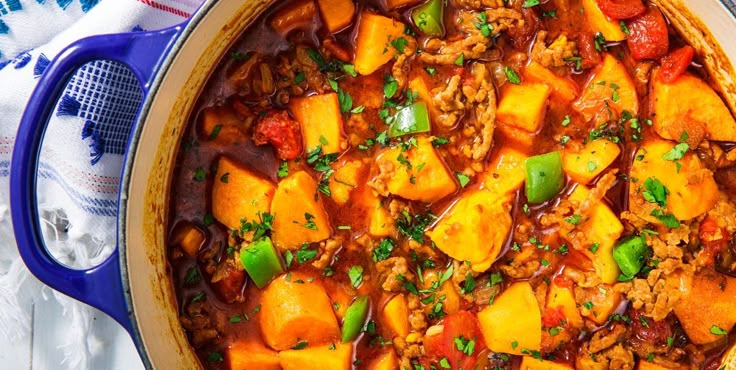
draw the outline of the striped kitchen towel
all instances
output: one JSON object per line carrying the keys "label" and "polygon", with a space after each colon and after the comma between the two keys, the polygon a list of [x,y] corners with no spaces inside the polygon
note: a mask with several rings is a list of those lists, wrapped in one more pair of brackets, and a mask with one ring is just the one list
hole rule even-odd
{"label": "striped kitchen towel", "polygon": [[[31,313],[26,309],[35,299],[57,299],[64,318],[60,337],[48,342],[51,348],[34,348],[33,351],[62,351],[64,362],[54,369],[86,369],[101,363],[94,358],[104,358],[114,349],[108,339],[121,336],[108,331],[123,331],[114,324],[99,328],[101,313],[44,287],[29,274],[19,259],[10,221],[8,181],[15,134],[26,103],[39,77],[57,53],[73,41],[90,35],[159,29],[181,23],[194,12],[203,0],[0,0],[0,129],[0,308],[0,334],[5,338],[27,338],[31,330]],[[141,99],[139,84],[128,68],[112,61],[94,61],[80,68],[66,86],[56,107],[45,137],[39,169],[38,198],[42,224],[45,228],[47,245],[56,259],[73,266],[83,268],[90,267],[104,260],[114,248],[118,183],[127,137]],[[17,368],[29,368],[29,364],[19,364]]]}

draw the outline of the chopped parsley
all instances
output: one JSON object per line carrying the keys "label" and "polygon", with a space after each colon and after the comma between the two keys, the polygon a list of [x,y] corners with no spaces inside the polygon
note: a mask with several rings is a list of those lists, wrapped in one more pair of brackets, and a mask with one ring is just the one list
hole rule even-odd
{"label": "chopped parsley", "polygon": [[373,249],[372,256],[374,262],[382,261],[390,257],[391,253],[396,246],[396,242],[390,238],[384,238],[374,250]]}
{"label": "chopped parsley", "polygon": [[675,161],[683,158],[686,153],[690,148],[688,144],[683,142],[676,145],[668,152],[662,156],[663,159],[671,161]]}
{"label": "chopped parsley", "polygon": [[289,171],[288,170],[288,163],[285,161],[281,163],[277,171],[277,177],[279,178],[283,178],[287,176],[288,176]]}
{"label": "chopped parsley", "polygon": [[249,222],[244,219],[241,219],[240,233],[243,234],[250,232],[253,232],[253,240],[256,240],[262,237],[267,231],[272,230],[274,216],[266,212],[260,212],[257,214],[258,220],[254,220]]}
{"label": "chopped parsley", "polygon": [[461,53],[455,61],[454,63],[459,66],[463,66],[464,62],[464,53]]}
{"label": "chopped parsley", "polygon": [[470,181],[470,178],[466,175],[462,173],[456,173],[456,176],[462,188],[466,187]]}
{"label": "chopped parsley", "polygon": [[506,67],[505,65],[503,69],[508,81],[513,84],[519,85],[521,82],[521,80],[519,76],[514,70],[507,66]]}
{"label": "chopped parsley", "polygon": [[206,171],[201,167],[198,167],[195,171],[193,178],[196,181],[201,182],[205,180],[207,175]]}
{"label": "chopped parsley", "polygon": [[524,8],[530,8],[535,6],[540,5],[540,0],[525,0],[522,6]]}

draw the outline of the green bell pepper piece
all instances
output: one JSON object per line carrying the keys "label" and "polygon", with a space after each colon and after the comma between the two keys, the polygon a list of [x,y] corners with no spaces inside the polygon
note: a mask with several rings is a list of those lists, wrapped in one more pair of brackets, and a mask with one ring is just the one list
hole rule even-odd
{"label": "green bell pepper piece", "polygon": [[445,32],[443,20],[444,20],[444,0],[429,0],[428,2],[412,10],[411,16],[414,23],[419,29],[420,31],[429,36],[434,36],[441,37]]}
{"label": "green bell pepper piece", "polygon": [[423,102],[416,102],[401,109],[397,112],[393,121],[389,129],[389,137],[396,137],[409,134],[428,132],[430,131],[430,123],[427,105]]}
{"label": "green bell pepper piece", "polygon": [[536,204],[545,202],[553,198],[563,189],[565,180],[562,165],[562,158],[559,150],[541,155],[531,157],[527,159],[525,163],[526,169],[526,180],[525,189],[528,202]]}
{"label": "green bell pepper piece", "polygon": [[264,287],[274,278],[284,272],[280,256],[274,247],[269,237],[263,237],[251,243],[246,247],[241,249],[240,254],[240,260],[247,273],[259,289]]}
{"label": "green bell pepper piece", "polygon": [[613,257],[622,272],[623,281],[629,280],[642,270],[648,255],[648,250],[644,236],[631,236],[620,241],[614,248],[613,253]]}
{"label": "green bell pepper piece", "polygon": [[370,302],[368,295],[362,295],[355,300],[347,309],[344,318],[342,329],[342,342],[345,343],[349,342],[355,339],[358,335],[363,326],[367,316]]}

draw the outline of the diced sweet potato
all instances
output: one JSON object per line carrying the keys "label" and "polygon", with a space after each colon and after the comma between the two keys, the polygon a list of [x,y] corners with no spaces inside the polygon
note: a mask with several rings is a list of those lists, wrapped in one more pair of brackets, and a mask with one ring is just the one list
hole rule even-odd
{"label": "diced sweet potato", "polygon": [[[618,218],[605,203],[600,202],[593,206],[588,218],[583,217],[577,228],[585,234],[587,239],[593,243],[598,243],[598,247],[594,254],[589,245],[589,247],[581,251],[587,255],[593,262],[596,272],[603,282],[610,283],[616,282],[620,274],[618,265],[613,258],[613,249],[616,243],[623,231],[623,226]],[[584,185],[578,185],[570,195],[568,199],[576,201],[584,201],[588,196],[590,192]],[[570,237],[567,235],[561,235],[565,238]]]}
{"label": "diced sweet potato", "polygon": [[519,85],[509,84],[503,89],[497,111],[497,120],[507,125],[513,126],[524,130],[533,133],[539,130],[544,120],[550,91],[550,87],[542,83],[526,83]]}
{"label": "diced sweet potato", "polygon": [[277,370],[281,369],[280,361],[277,353],[252,340],[233,342],[227,349],[225,355],[230,370],[247,370],[252,369]]}
{"label": "diced sweet potato", "polygon": [[242,129],[243,123],[241,119],[237,117],[235,111],[228,107],[218,106],[212,106],[202,110],[200,114],[200,131],[204,139],[225,145],[231,145],[237,143],[242,143],[246,141],[246,136]]}
{"label": "diced sweet potato", "polygon": [[324,154],[336,153],[341,151],[341,144],[343,121],[340,111],[338,97],[336,93],[327,93],[323,94],[291,99],[289,105],[289,109],[296,119],[300,124],[304,141],[304,146],[307,152],[312,151],[320,145]]}
{"label": "diced sweet potato", "polygon": [[582,4],[587,22],[593,32],[600,32],[607,41],[621,41],[626,39],[626,35],[622,30],[619,22],[609,19],[601,10],[596,0],[583,0]]}
{"label": "diced sweet potato", "polygon": [[272,238],[275,245],[281,250],[298,248],[305,243],[319,242],[327,238],[332,234],[329,217],[317,192],[317,183],[311,176],[304,171],[300,171],[282,180],[279,184],[273,197],[272,212],[274,216]]}
{"label": "diced sweet potato", "polygon": [[674,308],[674,312],[690,340],[696,344],[706,344],[711,343],[723,337],[723,335],[714,334],[721,330],[729,332],[736,323],[736,279],[710,270],[704,270],[692,277],[690,288],[680,299]]}
{"label": "diced sweet potato", "polygon": [[402,294],[398,294],[389,300],[382,312],[381,316],[382,324],[386,326],[394,335],[404,338],[409,334],[409,324],[408,320],[409,314],[406,297]]}
{"label": "diced sweet potato", "polygon": [[483,180],[484,188],[500,196],[504,196],[516,192],[525,180],[525,165],[526,155],[510,147],[503,146],[493,156]]}
{"label": "diced sweet potato", "polygon": [[367,369],[370,370],[394,370],[399,368],[399,361],[398,357],[392,347],[388,352],[381,354],[368,364]]}
{"label": "diced sweet potato", "polygon": [[528,153],[532,148],[534,143],[534,139],[536,135],[529,132],[523,129],[518,128],[514,126],[508,125],[497,121],[497,130],[501,135],[504,142],[510,142],[514,143],[514,146]]}
{"label": "diced sweet potato", "polygon": [[[372,108],[379,109],[383,106],[384,93],[383,95],[384,77],[378,74],[372,74],[370,75],[360,75],[354,79],[352,83],[347,86],[348,91],[352,98],[354,107],[363,106],[366,108]],[[368,123],[364,123],[367,129]]]}
{"label": "diced sweet potato", "polygon": [[312,276],[297,272],[292,272],[287,275],[283,275],[275,279],[262,291],[261,296],[260,326],[263,339],[268,346],[276,350],[285,350],[293,347],[301,341],[306,341],[311,346],[316,346],[340,339],[340,330],[328,295],[318,279],[310,281]]}
{"label": "diced sweet potato", "polygon": [[571,327],[579,329],[583,327],[583,320],[579,312],[573,292],[571,288],[561,286],[553,280],[548,293],[546,305],[548,309],[554,309],[552,310],[560,309],[564,315],[566,320]]}
{"label": "diced sweet potato", "polygon": [[575,152],[568,146],[563,152],[563,169],[572,179],[581,184],[587,184],[611,165],[620,154],[620,149],[618,145],[608,140],[601,139],[592,141],[585,144],[579,151]]}
{"label": "diced sweet potato", "polygon": [[552,90],[552,94],[566,101],[573,101],[578,95],[578,87],[575,82],[568,77],[560,77],[542,65],[535,61],[531,61],[524,69],[523,74],[525,81],[547,84]]}
{"label": "diced sweet potato", "polygon": [[[642,360],[640,360],[636,369],[639,370],[686,370],[690,368],[686,366],[671,367],[667,367],[650,362]],[[728,368],[723,368],[726,369]]]}
{"label": "diced sweet potato", "polygon": [[[270,212],[272,199],[276,188],[271,182],[260,177],[227,157],[221,157],[218,162],[216,175],[212,190],[212,214],[215,219],[231,229],[239,229],[241,225],[241,220],[251,221],[259,219],[258,214]],[[227,182],[223,181],[223,176],[227,177]]]}
{"label": "diced sweet potato", "polygon": [[504,246],[511,227],[510,204],[511,196],[500,196],[486,190],[472,190],[463,194],[457,202],[446,212],[433,229],[426,233],[439,249],[454,259],[462,261],[469,261],[473,270],[481,272],[489,268]]}
{"label": "diced sweet potato", "polygon": [[292,30],[309,25],[317,14],[316,6],[313,0],[298,0],[282,8],[276,12],[270,22],[271,27],[278,33],[283,36],[285,36]]}
{"label": "diced sweet potato", "polygon": [[338,165],[333,175],[329,180],[328,186],[333,200],[339,205],[343,205],[348,202],[351,192],[358,187],[360,176],[364,169],[364,163],[360,160],[354,160],[345,162]]}
{"label": "diced sweet potato", "polygon": [[404,34],[405,25],[402,22],[367,11],[363,11],[360,16],[357,35],[354,61],[355,71],[363,75],[367,75],[372,73],[391,60],[398,52],[390,43],[400,37]]}
{"label": "diced sweet potato", "polygon": [[661,223],[657,218],[651,215],[652,210],[657,209],[657,204],[644,201],[642,192],[646,190],[645,183],[648,178],[656,179],[666,187],[669,193],[666,199],[666,209],[679,220],[689,220],[699,216],[713,208],[719,197],[718,187],[711,171],[707,170],[698,157],[693,152],[689,152],[677,161],[667,160],[662,157],[675,147],[675,143],[663,140],[653,140],[644,144],[637,153],[630,172],[630,210],[639,216],[652,223]]}
{"label": "diced sweet potato", "polygon": [[339,283],[333,280],[324,280],[323,284],[330,299],[333,303],[332,307],[333,307],[335,314],[339,321],[343,320],[346,312],[350,305],[354,300],[355,292],[352,287]]}
{"label": "diced sweet potato", "polygon": [[385,237],[392,236],[396,233],[395,220],[391,217],[387,208],[383,203],[381,199],[371,187],[365,187],[359,191],[361,195],[357,200],[361,203],[361,207],[366,210],[368,222],[368,233],[375,237]]}
{"label": "diced sweet potato", "polygon": [[581,114],[586,121],[593,121],[597,124],[609,120],[612,114],[619,115],[625,110],[636,116],[639,111],[639,103],[636,88],[624,65],[616,58],[607,52],[602,63],[594,69],[585,86],[579,99],[573,103],[573,108]]}
{"label": "diced sweet potato", "polygon": [[542,325],[540,310],[533,290],[528,282],[518,282],[511,285],[495,299],[493,304],[486,307],[477,314],[482,334],[489,349],[495,352],[500,352],[521,355],[523,350],[539,350],[541,345],[541,329]]}
{"label": "diced sweet potato", "polygon": [[613,290],[612,286],[606,285],[600,285],[599,287],[589,288],[592,293],[590,300],[592,307],[590,310],[583,306],[581,308],[581,315],[591,320],[597,324],[601,325],[607,322],[610,316],[619,306],[622,300],[622,294]]}
{"label": "diced sweet potato", "polygon": [[692,137],[693,129],[684,125],[689,121],[697,125],[699,129],[705,131],[707,139],[719,141],[736,141],[736,122],[731,113],[718,94],[706,83],[699,78],[689,73],[685,73],[671,83],[664,83],[657,70],[651,79],[650,107],[654,130],[663,138],[674,140],[679,140],[683,133],[689,130]]}
{"label": "diced sweet potato", "polygon": [[415,200],[427,202],[435,202],[456,191],[457,185],[454,178],[447,169],[445,165],[433,147],[430,140],[425,137],[417,139],[417,146],[404,151],[399,147],[386,149],[380,152],[376,158],[377,167],[383,171],[380,175],[385,181],[388,192],[410,200]]}
{"label": "diced sweet potato", "polygon": [[522,370],[573,370],[574,368],[569,364],[550,361],[539,359],[529,356],[523,356],[519,369]]}
{"label": "diced sweet potato", "polygon": [[[441,302],[443,303],[442,310],[448,314],[452,314],[459,311],[461,298],[450,280],[446,280],[440,287],[436,289],[435,293],[438,301],[440,301],[440,297],[445,297]],[[433,285],[441,280],[442,271],[434,269],[425,270],[422,284],[420,285],[421,289],[428,289],[433,288]]]}
{"label": "diced sweet potato", "polygon": [[306,348],[299,350],[287,350],[279,352],[279,356],[283,370],[347,370],[351,369],[352,355],[352,344],[336,344],[334,349],[331,349],[331,345],[314,346],[310,343]]}
{"label": "diced sweet potato", "polygon": [[329,32],[334,33],[345,28],[350,24],[355,13],[355,5],[353,0],[317,0],[320,11],[324,22]]}
{"label": "diced sweet potato", "polygon": [[189,222],[184,222],[177,225],[173,233],[171,240],[172,244],[179,247],[184,253],[191,257],[196,256],[205,240],[205,235],[203,231],[198,228],[193,224]]}

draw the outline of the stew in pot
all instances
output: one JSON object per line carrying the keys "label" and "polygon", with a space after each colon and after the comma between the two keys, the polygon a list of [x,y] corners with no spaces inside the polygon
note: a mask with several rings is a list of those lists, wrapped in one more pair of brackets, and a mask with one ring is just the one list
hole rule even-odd
{"label": "stew in pot", "polygon": [[635,0],[292,0],[278,2],[251,25],[209,80],[179,149],[171,192],[169,258],[183,326],[205,369],[727,369],[736,321],[736,154],[736,123],[695,50],[674,30],[654,3]]}

